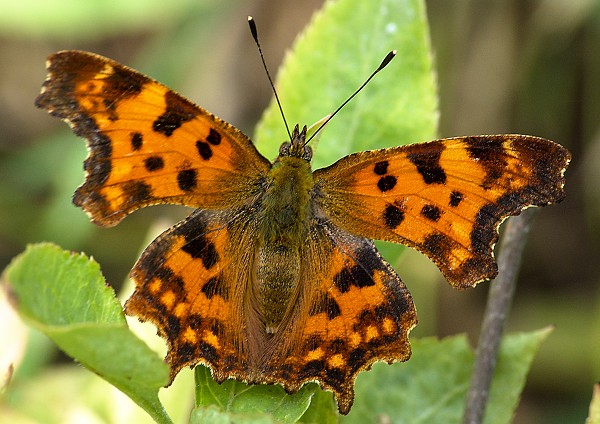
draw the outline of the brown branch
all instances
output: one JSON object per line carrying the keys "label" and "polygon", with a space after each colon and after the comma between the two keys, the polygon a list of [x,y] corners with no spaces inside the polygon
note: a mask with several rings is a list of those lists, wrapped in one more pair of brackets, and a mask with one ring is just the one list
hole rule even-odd
{"label": "brown branch", "polygon": [[508,219],[502,239],[501,248],[498,260],[499,274],[490,284],[486,309],[476,352],[474,366],[469,390],[467,396],[463,424],[481,424],[483,420],[491,383],[495,368],[496,362],[504,327],[511,305],[526,239],[536,211],[535,209],[527,209],[519,216]]}

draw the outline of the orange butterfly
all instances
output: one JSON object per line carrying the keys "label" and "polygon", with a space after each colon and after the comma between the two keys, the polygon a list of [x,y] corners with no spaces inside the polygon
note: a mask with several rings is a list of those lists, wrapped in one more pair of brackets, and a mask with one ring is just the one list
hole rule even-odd
{"label": "orange butterfly", "polygon": [[564,171],[571,157],[566,149],[543,138],[517,135],[459,137],[348,155],[327,168],[311,172],[312,149],[305,144],[306,128],[295,128],[291,140],[282,144],[278,158],[271,164],[240,131],[152,79],[107,58],[86,52],[64,51],[49,57],[49,76],[35,104],[70,124],[76,134],[87,139],[90,152],[85,162],[86,182],[75,191],[74,200],[99,226],[114,226],[133,210],[158,203],[180,204],[198,208],[185,220],[164,232],[147,248],[131,272],[137,288],[125,306],[127,313],[154,323],[168,343],[172,380],[182,367],[207,364],[218,382],[233,378],[251,383],[279,383],[289,392],[296,392],[305,382],[314,381],[335,394],[341,414],[348,413],[353,401],[355,376],[376,361],[406,361],[411,353],[407,334],[418,323],[411,296],[397,274],[379,254],[370,238],[390,241],[414,247],[434,261],[454,288],[466,288],[497,275],[492,248],[498,237],[498,225],[509,215],[518,215],[523,208],[560,202],[564,197]]}

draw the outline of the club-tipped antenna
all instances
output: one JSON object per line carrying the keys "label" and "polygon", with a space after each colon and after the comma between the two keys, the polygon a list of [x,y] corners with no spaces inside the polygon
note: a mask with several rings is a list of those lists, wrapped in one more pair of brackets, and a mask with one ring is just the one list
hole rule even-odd
{"label": "club-tipped antenna", "polygon": [[357,88],[353,94],[349,96],[347,100],[342,103],[334,112],[330,114],[326,120],[320,125],[310,137],[306,140],[305,145],[309,143],[320,131],[337,113],[359,93],[369,82],[375,75],[388,65],[390,61],[394,58],[397,52],[398,51],[394,50],[388,53],[374,72],[365,80],[361,86]]}
{"label": "club-tipped antenna", "polygon": [[288,124],[279,98],[272,79],[265,61],[263,53],[258,38],[257,30],[255,22],[252,16],[248,16],[248,22],[250,29],[252,35],[259,52],[262,63],[266,73],[273,92],[287,131],[290,141],[292,141],[292,136],[290,132]]}

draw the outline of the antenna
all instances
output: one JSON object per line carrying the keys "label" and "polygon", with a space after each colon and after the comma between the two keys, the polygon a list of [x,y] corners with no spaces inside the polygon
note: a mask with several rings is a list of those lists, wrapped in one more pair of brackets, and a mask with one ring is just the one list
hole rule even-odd
{"label": "antenna", "polygon": [[248,16],[248,23],[253,37],[256,45],[258,49],[262,63],[267,75],[270,84],[285,125],[290,141],[292,141],[292,136],[290,132],[288,124],[283,111],[282,106],[267,66],[264,57],[258,38],[257,30],[256,25],[252,16]]}
{"label": "antenna", "polygon": [[397,52],[398,51],[394,50],[388,53],[377,68],[363,83],[353,94],[349,96],[347,100],[342,103],[336,110],[327,117],[324,121],[315,131],[305,143],[304,145],[308,144],[319,132],[337,113],[359,93],[369,82],[376,74],[388,65],[390,61],[394,58]]}

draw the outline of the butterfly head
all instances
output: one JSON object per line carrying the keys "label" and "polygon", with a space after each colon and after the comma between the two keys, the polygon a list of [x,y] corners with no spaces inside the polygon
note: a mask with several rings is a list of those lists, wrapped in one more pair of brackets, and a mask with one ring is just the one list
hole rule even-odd
{"label": "butterfly head", "polygon": [[305,125],[300,132],[298,124],[296,125],[291,136],[291,141],[284,142],[280,147],[279,152],[279,157],[294,157],[301,158],[309,162],[312,158],[313,153],[311,147],[307,145],[306,136],[307,128]]}

